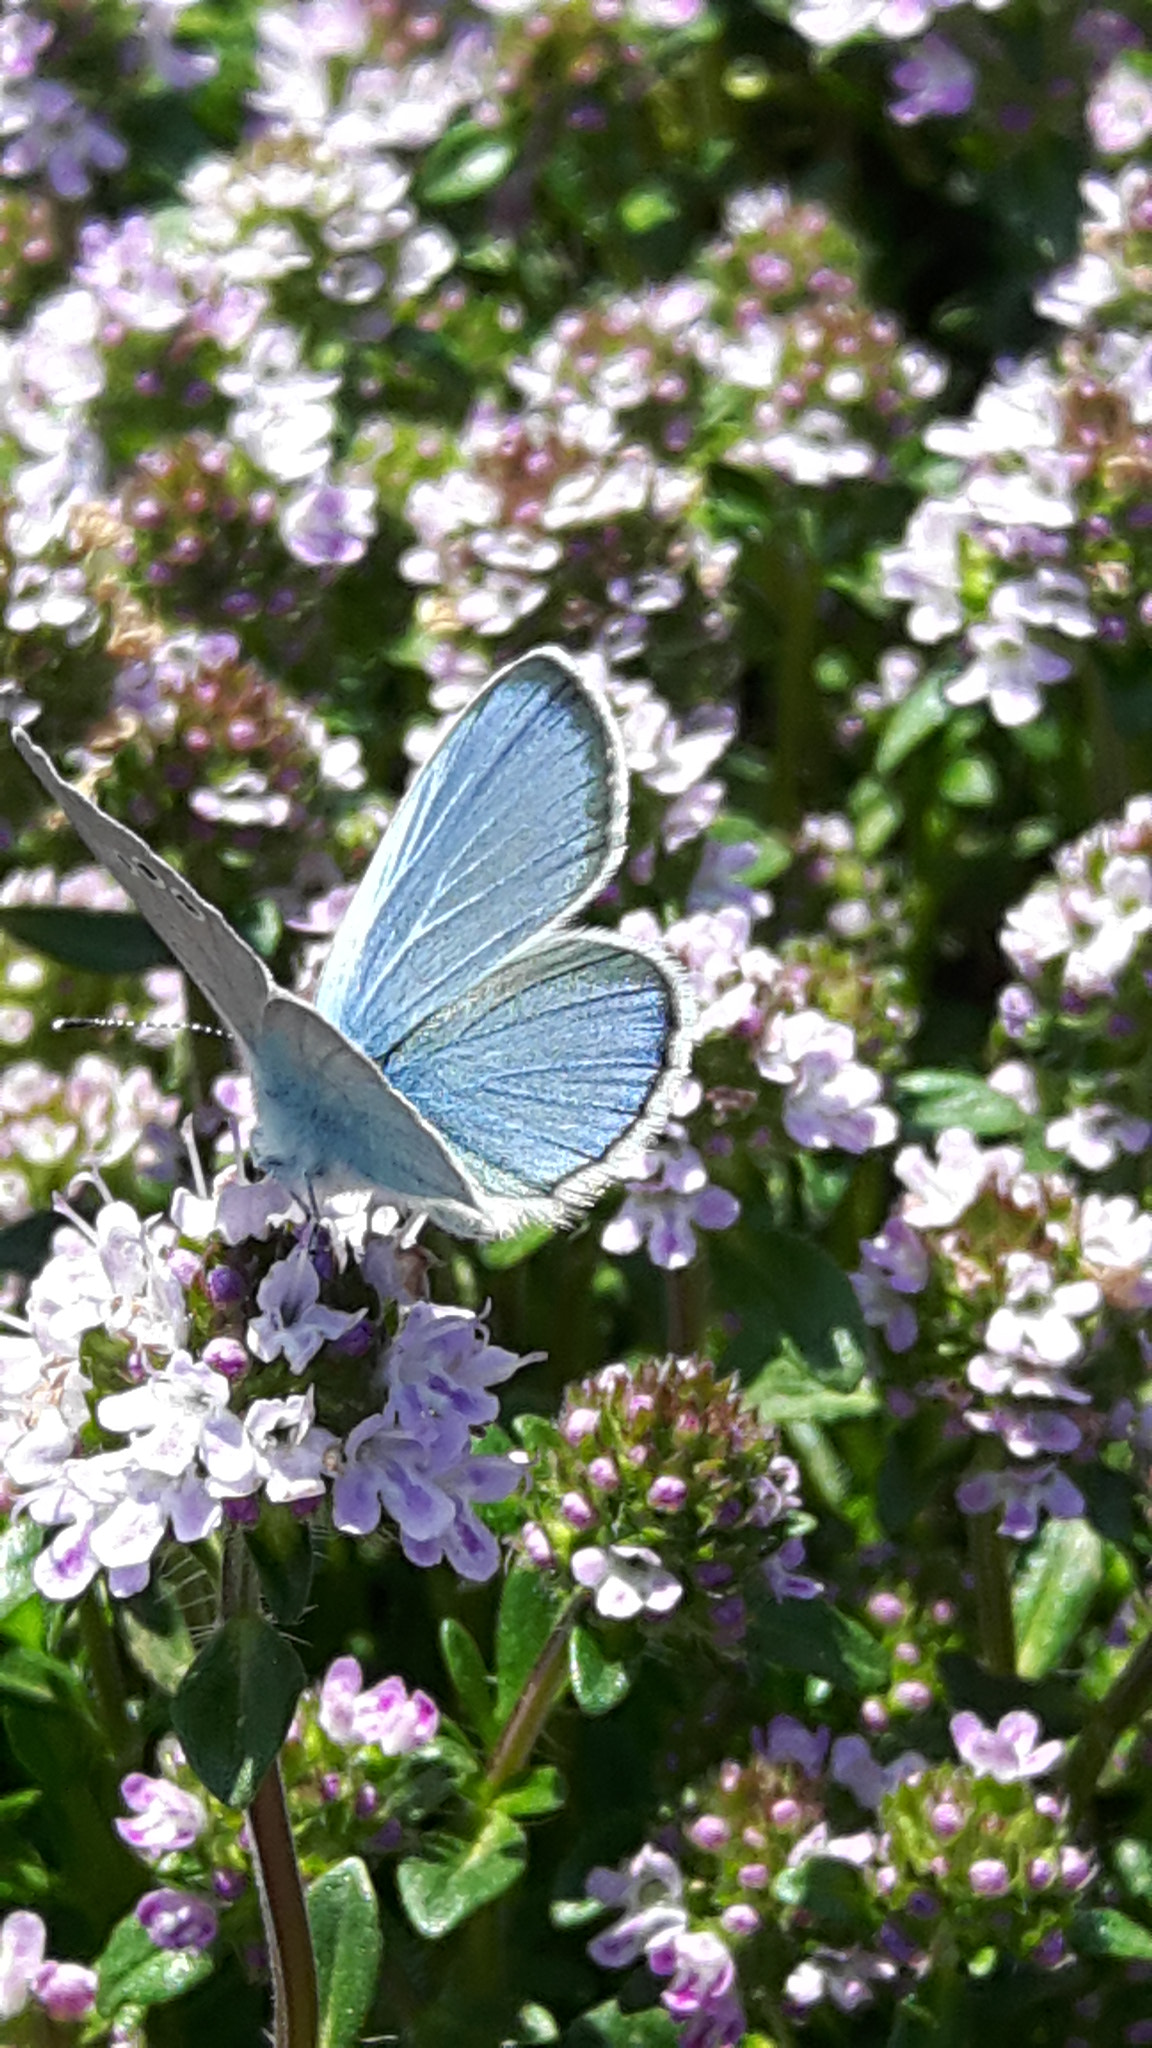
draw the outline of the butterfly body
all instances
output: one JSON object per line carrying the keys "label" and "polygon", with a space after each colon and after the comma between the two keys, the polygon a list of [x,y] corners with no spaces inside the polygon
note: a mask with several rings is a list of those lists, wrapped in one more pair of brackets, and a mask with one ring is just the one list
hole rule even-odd
{"label": "butterfly body", "polygon": [[262,1167],[309,1194],[370,1186],[405,1209],[423,1209],[460,1235],[495,1235],[531,1222],[559,1223],[593,1198],[660,1123],[687,1063],[687,1036],[679,975],[661,953],[570,922],[618,866],[626,838],[626,777],[618,735],[608,708],[557,650],[541,649],[496,675],[458,717],[404,795],[339,928],[312,1005],[277,987],[260,958],[182,876],[63,778],[21,725],[13,729],[13,744],[96,856],[112,871],[236,1038],[252,1075],[258,1112],[254,1152]]}

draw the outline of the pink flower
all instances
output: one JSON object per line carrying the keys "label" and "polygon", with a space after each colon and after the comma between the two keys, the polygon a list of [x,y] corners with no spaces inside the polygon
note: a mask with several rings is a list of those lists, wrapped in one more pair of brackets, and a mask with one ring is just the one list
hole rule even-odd
{"label": "pink flower", "polygon": [[1037,1717],[1025,1710],[1015,1710],[1003,1716],[995,1729],[989,1729],[973,1711],[965,1710],[954,1715],[950,1722],[951,1735],[959,1756],[977,1777],[989,1776],[1001,1783],[1011,1783],[1045,1774],[1055,1768],[1063,1756],[1065,1744],[1058,1740],[1038,1742],[1040,1727]]}
{"label": "pink flower", "polygon": [[318,1719],[325,1732],[344,1747],[375,1746],[388,1758],[405,1754],[426,1744],[435,1736],[439,1725],[439,1713],[433,1701],[419,1689],[409,1695],[400,1677],[389,1677],[368,1690],[362,1690],[362,1671],[357,1659],[349,1656],[336,1659],[326,1674],[320,1692]]}
{"label": "pink flower", "polygon": [[115,1822],[116,1831],[146,1862],[156,1863],[166,1855],[190,1848],[207,1824],[206,1810],[199,1798],[168,1780],[137,1772],[127,1775],[121,1782],[121,1795],[135,1817],[131,1819],[118,1818]]}

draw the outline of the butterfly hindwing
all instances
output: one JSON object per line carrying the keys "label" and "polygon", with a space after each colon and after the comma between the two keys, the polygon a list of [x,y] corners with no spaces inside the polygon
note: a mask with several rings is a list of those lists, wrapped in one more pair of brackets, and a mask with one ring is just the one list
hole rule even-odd
{"label": "butterfly hindwing", "polygon": [[119,881],[179,964],[201,990],[230,1031],[250,1050],[259,1040],[265,1007],[274,985],[263,962],[220,913],[133,831],[114,820],[58,773],[50,757],[32,739],[23,726],[11,729],[14,747],[99,862]]}
{"label": "butterfly hindwing", "polygon": [[414,1029],[383,1063],[386,1076],[444,1137],[458,1160],[489,1198],[493,1214],[502,1225],[535,1219],[557,1221],[612,1177],[605,1164],[624,1139],[639,1144],[685,1069],[686,1045],[678,983],[669,967],[649,953],[597,933],[557,932],[527,947],[447,1009]]}
{"label": "butterfly hindwing", "polygon": [[497,674],[457,719],[408,790],[338,931],[317,992],[317,1008],[374,1058],[383,1058],[422,1023],[450,1007],[528,941],[593,895],[618,863],[624,845],[626,782],[620,743],[609,711],[560,653],[543,648]]}

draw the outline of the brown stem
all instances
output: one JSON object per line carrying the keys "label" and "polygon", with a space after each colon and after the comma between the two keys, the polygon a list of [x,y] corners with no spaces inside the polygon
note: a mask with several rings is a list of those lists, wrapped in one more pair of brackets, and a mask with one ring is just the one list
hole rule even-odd
{"label": "brown stem", "polygon": [[319,2002],[314,1950],[279,1763],[274,1763],[262,1782],[246,1815],[273,1983],[273,2048],[316,2048],[319,2024]]}

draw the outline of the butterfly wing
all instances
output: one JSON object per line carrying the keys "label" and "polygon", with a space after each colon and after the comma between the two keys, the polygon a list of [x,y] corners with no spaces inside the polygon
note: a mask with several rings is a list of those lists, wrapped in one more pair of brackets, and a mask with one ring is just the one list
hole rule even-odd
{"label": "butterfly wing", "polygon": [[181,967],[200,988],[229,1030],[250,1052],[259,1039],[266,1005],[275,986],[263,962],[224,917],[134,832],[109,816],[59,774],[48,754],[34,742],[25,727],[14,726],[11,735],[16,750],[101,864],[120,882]]}
{"label": "butterfly wing", "polygon": [[514,1228],[532,1220],[558,1222],[609,1183],[622,1142],[637,1150],[661,1118],[687,1066],[687,1038],[678,975],[660,956],[598,933],[575,931],[550,934],[492,972],[455,1003],[414,1028],[382,1063],[386,1077],[438,1132],[483,1194],[495,1228]]}
{"label": "butterfly wing", "polygon": [[436,1130],[399,1094],[378,1067],[311,1006],[289,992],[277,991],[269,1002],[254,1067],[261,1112],[256,1144],[263,1167],[292,1186],[310,1185],[317,1194],[369,1186],[404,1208],[420,1208],[465,1235],[490,1233],[482,1201],[462,1165],[454,1159]]}
{"label": "butterfly wing", "polygon": [[627,775],[611,712],[557,650],[541,649],[498,673],[462,713],[408,789],[342,922],[316,992],[317,1009],[371,1056],[381,1058],[437,1013],[445,1012],[525,943],[594,895],[617,866],[624,847]]}

